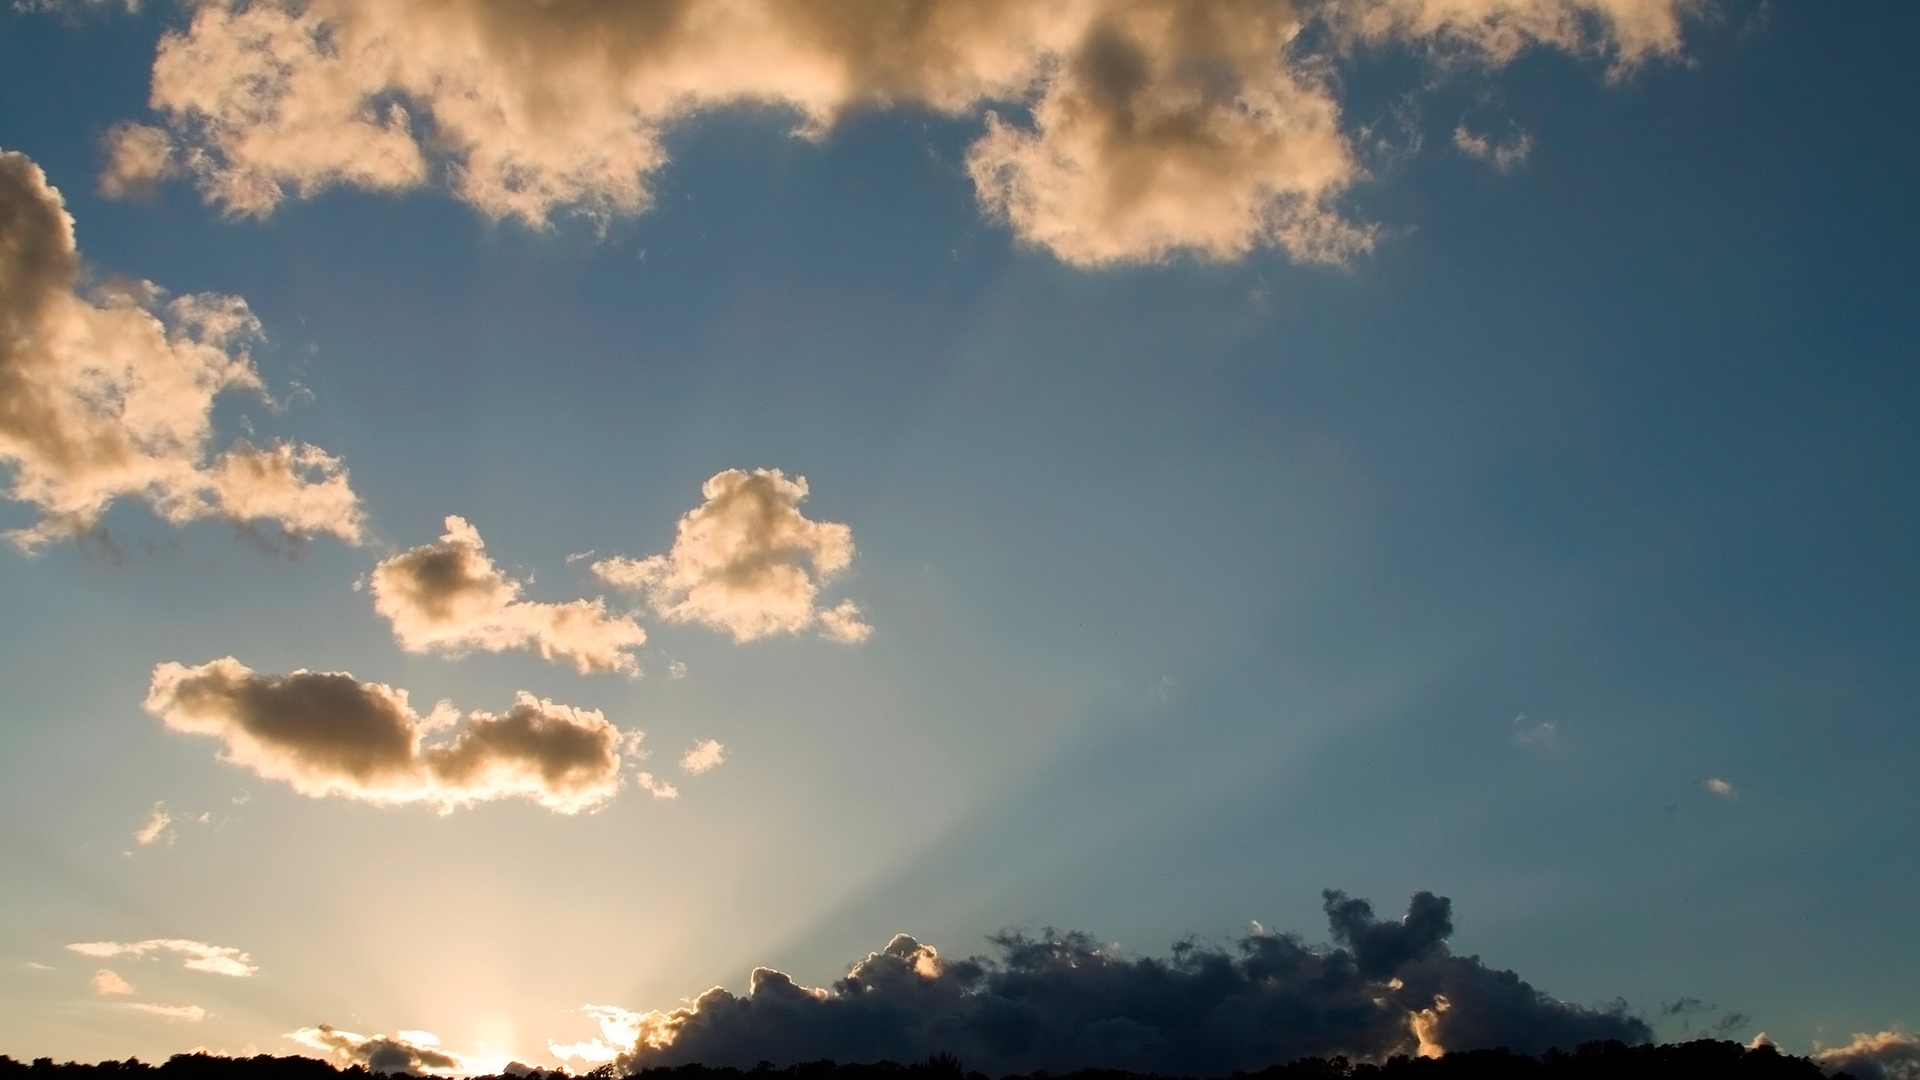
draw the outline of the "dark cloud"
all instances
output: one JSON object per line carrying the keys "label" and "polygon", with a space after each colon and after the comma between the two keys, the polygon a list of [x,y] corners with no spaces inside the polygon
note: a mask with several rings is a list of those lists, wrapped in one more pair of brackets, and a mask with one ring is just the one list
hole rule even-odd
{"label": "dark cloud", "polygon": [[1604,1039],[1650,1042],[1652,1030],[1620,1004],[1592,1009],[1553,999],[1518,977],[1449,951],[1450,902],[1426,892],[1414,895],[1404,919],[1381,922],[1366,902],[1329,891],[1324,899],[1335,945],[1311,947],[1292,935],[1256,934],[1226,950],[1182,942],[1166,957],[1127,958],[1082,933],[1003,934],[993,938],[999,957],[950,960],[905,934],[859,962],[831,988],[807,988],[772,968],[755,969],[744,997],[715,987],[686,1007],[637,1017],[637,1044],[619,1063],[626,1068],[691,1063],[748,1067],[758,1062],[920,1060],[945,1052],[988,1074],[1102,1067],[1177,1075],[1220,1075],[1316,1055],[1362,1059],[1489,1047],[1532,1053]]}
{"label": "dark cloud", "polygon": [[[622,749],[637,750],[639,732],[621,732],[598,711],[568,707],[524,693],[501,715],[475,711],[464,716],[444,701],[425,718],[412,709],[405,691],[340,673],[295,672],[282,676],[259,674],[229,657],[192,668],[168,662],[155,668],[146,708],[174,730],[222,738],[227,760],[314,797],[338,795],[383,804],[426,802],[446,809],[491,799],[523,797],[565,814],[591,809],[613,797],[621,787]],[[463,729],[449,740],[428,744],[427,736],[458,725]]]}
{"label": "dark cloud", "polygon": [[307,1046],[326,1052],[343,1064],[363,1066],[374,1073],[452,1072],[462,1068],[461,1058],[438,1049],[438,1038],[426,1032],[403,1032],[395,1036],[380,1035],[364,1036],[322,1024],[290,1033],[289,1037]]}

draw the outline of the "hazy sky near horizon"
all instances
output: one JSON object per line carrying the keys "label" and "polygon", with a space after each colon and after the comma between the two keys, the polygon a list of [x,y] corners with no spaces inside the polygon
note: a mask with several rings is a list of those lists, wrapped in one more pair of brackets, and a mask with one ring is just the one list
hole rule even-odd
{"label": "hazy sky near horizon", "polygon": [[875,7],[697,0],[647,10],[598,3],[154,0],[138,7],[67,0],[0,13],[0,687],[0,1053],[94,1060],[190,1049],[326,1052],[321,1026],[429,1043],[474,1068],[537,1060],[770,966],[819,987],[902,931],[961,958],[999,929],[1081,928],[1130,957],[1268,928],[1325,942],[1322,889],[1341,889],[1394,916],[1420,890],[1452,898],[1453,949],[1583,1006],[1623,1000],[1661,1036],[1766,1034],[1796,1053],[1919,1024],[1920,463],[1920,7],[1769,0],[935,3],[925,20],[875,30]]}

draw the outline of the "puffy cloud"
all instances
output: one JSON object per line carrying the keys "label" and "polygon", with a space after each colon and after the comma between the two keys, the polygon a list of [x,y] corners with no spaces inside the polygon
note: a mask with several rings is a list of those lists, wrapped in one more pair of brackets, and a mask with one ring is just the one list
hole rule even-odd
{"label": "puffy cloud", "polygon": [[1372,232],[1345,219],[1335,203],[1363,174],[1341,122],[1328,62],[1352,46],[1418,40],[1501,63],[1529,45],[1611,53],[1623,65],[1678,50],[1682,19],[1703,0],[1229,0],[952,0],[904,5],[878,0],[674,0],[645,4],[461,0],[399,5],[382,0],[200,0],[187,27],[164,36],[154,63],[151,102],[165,126],[166,142],[134,126],[113,141],[107,185],[133,187],[179,164],[211,199],[238,215],[268,215],[281,200],[339,185],[391,192],[439,181],[487,216],[543,224],[558,210],[604,217],[647,209],[667,129],[705,111],[739,105],[790,110],[798,133],[818,137],[849,111],[906,107],[986,122],[966,161],[984,211],[1009,223],[1019,238],[1082,266],[1147,261],[1181,253],[1220,260],[1275,245],[1304,260],[1336,260],[1369,246]]}
{"label": "puffy cloud", "polygon": [[1594,1010],[1550,998],[1514,975],[1450,953],[1445,940],[1452,931],[1450,903],[1427,893],[1417,894],[1400,921],[1378,921],[1367,902],[1329,892],[1325,904],[1336,945],[1310,948],[1295,937],[1256,933],[1226,952],[1183,942],[1166,958],[1127,958],[1078,933],[996,936],[1000,957],[951,960],[905,934],[851,967],[847,976],[827,988],[806,988],[772,968],[755,969],[744,997],[715,987],[685,1007],[622,1019],[635,1037],[621,1068],[696,1062],[717,1066],[821,1059],[910,1061],[948,1052],[990,1075],[1096,1067],[1175,1075],[1224,1075],[1318,1054],[1377,1060],[1393,1054],[1504,1046],[1525,1054],[1602,1039],[1650,1042],[1650,1028],[1619,1005]]}
{"label": "puffy cloud", "polygon": [[802,632],[817,625],[828,638],[853,644],[872,632],[850,600],[824,611],[816,604],[819,587],[848,566],[854,553],[851,531],[845,524],[809,521],[798,508],[809,492],[805,477],[786,477],[779,469],[728,470],[715,475],[703,484],[704,503],[681,518],[670,552],[641,559],[617,556],[592,563],[593,572],[610,585],[643,593],[660,616],[676,621],[695,622],[723,630],[742,642],[777,634]]}
{"label": "puffy cloud", "polygon": [[429,1032],[403,1031],[394,1036],[381,1035],[365,1036],[321,1024],[289,1032],[286,1037],[311,1048],[326,1053],[345,1065],[360,1065],[373,1072],[452,1072],[462,1069],[461,1058],[439,1048],[439,1040]]}
{"label": "puffy cloud", "polygon": [[595,808],[615,796],[621,784],[622,750],[637,745],[639,733],[623,733],[596,711],[556,704],[522,692],[510,709],[500,715],[477,711],[465,715],[463,729],[452,739],[428,744],[428,734],[463,723],[459,712],[443,701],[425,718],[411,709],[406,692],[341,673],[296,672],[282,676],[257,674],[230,657],[192,668],[169,662],[156,667],[145,707],[174,730],[222,739],[225,759],[312,797],[341,796],[379,804],[428,803],[445,811],[479,801],[521,796],[562,814]]}
{"label": "puffy cloud", "polygon": [[412,652],[533,648],[549,660],[571,662],[582,672],[639,672],[632,650],[645,642],[646,632],[630,616],[610,614],[603,599],[548,603],[519,600],[523,584],[503,574],[487,555],[479,532],[461,517],[446,517],[446,532],[437,543],[416,547],[381,561],[370,578],[376,610],[390,621],[402,647]]}
{"label": "puffy cloud", "polygon": [[195,1005],[175,1006],[140,1002],[127,1003],[127,1008],[162,1018],[170,1022],[179,1022],[196,1023],[203,1021],[209,1014],[205,1008]]}
{"label": "puffy cloud", "polygon": [[150,845],[163,838],[171,839],[172,816],[165,811],[162,804],[156,804],[147,820],[134,835],[136,843],[143,846]]}
{"label": "puffy cloud", "polygon": [[206,294],[161,301],[162,290],[147,282],[109,282],[83,296],[81,266],[70,215],[38,166],[19,153],[0,151],[0,463],[14,468],[8,497],[38,508],[43,518],[34,526],[7,535],[23,549],[90,529],[116,498],[143,498],[165,520],[177,524],[208,517],[275,524],[294,537],[326,532],[356,544],[362,537],[362,512],[339,460],[304,443],[258,448],[242,441],[213,456],[210,412],[223,391],[263,389],[246,347],[260,336],[260,325],[241,298]]}
{"label": "puffy cloud", "polygon": [[1706,791],[1716,796],[1729,800],[1734,800],[1738,798],[1738,791],[1732,783],[1721,778],[1713,777],[1705,781],[1703,785]]}
{"label": "puffy cloud", "polygon": [[110,969],[98,969],[91,980],[91,987],[96,994],[104,996],[129,995],[135,993],[134,987],[122,977]]}
{"label": "puffy cloud", "polygon": [[699,742],[684,754],[679,763],[682,770],[694,775],[704,774],[723,763],[725,759],[725,746],[718,741],[710,738]]}
{"label": "puffy cloud", "polygon": [[1909,1033],[1889,1030],[1876,1033],[1857,1033],[1848,1045],[1819,1050],[1812,1059],[1828,1074],[1847,1073],[1859,1080],[1920,1080],[1920,1039]]}
{"label": "puffy cloud", "polygon": [[172,139],[165,130],[153,126],[123,122],[109,129],[103,141],[108,160],[99,180],[102,193],[113,198],[136,198],[150,196],[159,182],[180,172]]}
{"label": "puffy cloud", "polygon": [[138,957],[157,952],[166,952],[181,956],[186,969],[233,977],[249,977],[258,970],[247,953],[239,949],[186,939],[149,939],[139,942],[88,942],[69,944],[69,950],[94,958]]}

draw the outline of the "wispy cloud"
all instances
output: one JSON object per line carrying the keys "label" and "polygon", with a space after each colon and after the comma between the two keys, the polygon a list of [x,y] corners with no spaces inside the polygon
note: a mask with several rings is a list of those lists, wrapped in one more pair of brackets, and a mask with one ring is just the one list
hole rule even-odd
{"label": "wispy cloud", "polygon": [[[171,662],[156,667],[145,707],[173,730],[222,739],[225,759],[312,797],[341,796],[379,804],[428,803],[445,810],[479,801],[521,796],[564,814],[593,809],[619,791],[623,747],[637,746],[639,732],[621,732],[598,711],[563,706],[522,692],[506,713],[460,712],[444,701],[424,718],[411,708],[406,692],[341,673],[296,672],[282,676],[258,674],[229,657],[191,668]],[[462,730],[447,742],[427,743],[427,735],[458,726]]]}
{"label": "wispy cloud", "polygon": [[1510,171],[1526,160],[1532,149],[1531,138],[1524,132],[1497,143],[1482,135],[1477,134],[1462,125],[1455,128],[1453,138],[1456,147],[1468,156],[1488,162],[1501,172]]}
{"label": "wispy cloud", "polygon": [[656,778],[652,773],[643,771],[635,774],[635,785],[657,800],[672,800],[679,798],[679,791],[675,785]]}
{"label": "wispy cloud", "polygon": [[176,1006],[141,1002],[126,1003],[127,1008],[161,1018],[171,1022],[199,1023],[210,1015],[206,1009],[197,1005]]}
{"label": "wispy cloud", "polygon": [[262,335],[259,322],[241,298],[203,293],[162,302],[163,290],[149,282],[105,282],[83,296],[80,258],[65,203],[37,165],[22,154],[0,150],[0,463],[14,469],[8,497],[39,509],[41,521],[7,536],[27,550],[93,528],[112,502],[125,498],[144,500],[165,520],[178,524],[209,517],[276,525],[293,537],[325,532],[355,543],[362,537],[362,512],[339,460],[303,443],[258,448],[244,440],[213,456],[211,417],[215,399],[227,390],[262,391],[246,347]]}
{"label": "wispy cloud", "polygon": [[1714,795],[1730,801],[1739,799],[1738,792],[1734,784],[1717,776],[1706,780],[1703,785],[1704,789]]}
{"label": "wispy cloud", "polygon": [[148,846],[162,839],[171,840],[172,816],[164,808],[163,804],[156,803],[147,820],[134,834],[135,842],[142,846]]}
{"label": "wispy cloud", "polygon": [[1552,750],[1558,746],[1559,731],[1557,722],[1553,720],[1534,720],[1523,713],[1515,716],[1513,722],[1513,736],[1515,743],[1521,746],[1542,750]]}
{"label": "wispy cloud", "polygon": [[505,575],[486,554],[480,532],[460,516],[445,518],[446,532],[437,543],[416,547],[380,561],[370,578],[376,610],[389,620],[402,647],[413,652],[442,651],[534,649],[547,659],[572,663],[580,672],[619,672],[638,675],[639,667],[632,651],[647,640],[645,632],[630,616],[611,614],[602,599],[546,603],[519,600],[523,584]]}
{"label": "wispy cloud", "polygon": [[102,996],[129,995],[135,993],[134,987],[121,976],[109,969],[98,969],[91,980],[91,987],[95,993]]}
{"label": "wispy cloud", "polygon": [[657,614],[670,620],[697,623],[725,631],[741,642],[774,635],[798,633],[817,626],[827,638],[851,644],[865,639],[871,631],[850,600],[823,611],[816,602],[821,584],[847,568],[855,552],[848,525],[808,520],[798,507],[810,492],[805,477],[788,477],[778,469],[731,470],[716,474],[703,485],[704,503],[681,518],[669,553],[642,558],[616,556],[592,563],[593,572],[610,585],[644,594]]}
{"label": "wispy cloud", "polygon": [[191,970],[233,977],[249,977],[258,970],[247,953],[239,949],[186,939],[149,939],[130,943],[103,941],[75,943],[67,946],[71,951],[94,958],[142,957],[155,952],[170,953],[182,957],[184,967]]}

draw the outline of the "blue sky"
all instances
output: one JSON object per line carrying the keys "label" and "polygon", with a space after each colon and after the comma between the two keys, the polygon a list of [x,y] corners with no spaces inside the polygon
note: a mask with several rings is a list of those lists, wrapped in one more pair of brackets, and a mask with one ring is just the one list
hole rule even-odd
{"label": "blue sky", "polygon": [[[1636,45],[1610,3],[1489,1],[1484,24],[1427,26],[1414,0],[1349,7],[1409,15],[1370,37],[1339,24],[1340,5],[1300,5],[1317,66],[1237,75],[1308,119],[1277,121],[1284,162],[1166,193],[1172,221],[1152,244],[1067,197],[1029,221],[993,205],[970,156],[994,123],[1045,132],[1050,89],[961,93],[929,80],[881,101],[849,92],[802,138],[810,86],[712,91],[712,105],[662,121],[642,205],[592,183],[536,228],[463,189],[496,129],[389,189],[284,165],[280,201],[250,216],[186,164],[134,199],[103,195],[109,133],[125,121],[228,167],[248,153],[150,89],[157,59],[198,14],[299,8],[104,4],[0,14],[0,145],[37,165],[72,217],[87,288],[122,279],[245,298],[265,336],[249,353],[273,405],[239,386],[214,398],[210,455],[234,441],[317,447],[343,465],[360,517],[284,550],[232,527],[238,496],[177,520],[129,490],[72,537],[1,549],[0,1052],[94,1059],[204,1047],[294,1052],[296,1031],[425,1032],[476,1067],[594,1036],[582,1002],[664,1010],[762,964],[822,986],[903,930],[957,958],[1001,928],[1079,927],[1135,956],[1267,927],[1324,941],[1321,889],[1339,888],[1395,914],[1420,889],[1452,898],[1453,948],[1583,1006],[1623,998],[1665,1038],[1711,1028],[1805,1052],[1920,1023],[1915,981],[1920,672],[1916,265],[1920,14],[1899,5],[1653,2],[1679,29]],[[438,773],[361,789],[286,750],[253,759],[146,706],[158,666],[234,659],[260,678],[324,671],[499,715],[523,692],[644,736],[565,814],[546,780],[461,788]],[[628,671],[581,672],[529,606],[416,648],[377,606],[379,574],[445,534],[461,516],[527,605],[602,599],[601,619],[645,629]],[[684,537],[710,477],[763,468],[806,479],[805,498],[754,488],[784,523],[845,525],[852,557],[835,567],[827,532],[764,554],[820,591],[776,619],[770,593],[699,600],[721,576]],[[1249,189],[1337,239],[1336,250],[1207,217]],[[179,948],[90,955],[73,944],[190,941],[246,954],[246,978],[184,968]],[[658,555],[652,588],[619,588],[604,560]],[[52,519],[15,483],[0,526],[22,531]],[[837,641],[820,613],[854,601],[865,639]],[[423,132],[454,109],[391,89]],[[988,27],[964,62],[989,72],[1009,30]],[[343,0],[311,9],[350,31],[370,8]],[[710,738],[725,760],[698,774],[677,763]],[[1528,17],[1572,10],[1571,37]],[[97,993],[100,969],[134,992]]]}

